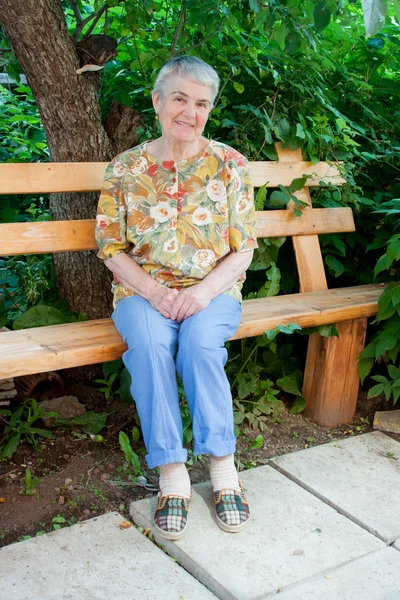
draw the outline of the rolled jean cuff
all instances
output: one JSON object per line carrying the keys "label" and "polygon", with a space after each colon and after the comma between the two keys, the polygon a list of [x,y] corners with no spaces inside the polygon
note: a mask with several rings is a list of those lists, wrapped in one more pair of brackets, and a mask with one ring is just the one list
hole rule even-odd
{"label": "rolled jean cuff", "polygon": [[187,460],[187,449],[177,449],[175,450],[169,450],[153,452],[146,455],[146,459],[148,466],[152,469],[164,465],[174,463],[185,463]]}
{"label": "rolled jean cuff", "polygon": [[194,444],[194,454],[210,454],[214,456],[219,457],[225,456],[234,453],[236,448],[236,438],[230,440],[220,441],[212,441],[204,443],[196,442]]}

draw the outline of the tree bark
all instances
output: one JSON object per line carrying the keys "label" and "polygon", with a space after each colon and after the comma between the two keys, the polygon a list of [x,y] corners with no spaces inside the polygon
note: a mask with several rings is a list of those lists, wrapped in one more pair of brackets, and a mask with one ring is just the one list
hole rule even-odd
{"label": "tree bark", "polygon": [[[132,109],[122,110],[120,114],[125,123],[116,123],[114,115],[112,122],[117,135],[107,133],[101,122],[101,114],[98,99],[100,74],[90,72],[79,75],[75,72],[81,65],[73,42],[68,34],[60,0],[0,0],[0,23],[9,42],[24,71],[38,105],[49,147],[51,160],[55,162],[108,161],[115,155],[136,143],[135,130],[138,124],[138,116]],[[58,295],[66,299],[71,309],[86,313],[89,318],[99,318],[111,314],[110,274],[96,257],[94,252],[55,254],[54,261]],[[85,219],[94,218],[98,197],[96,193],[75,194],[51,194],[50,209],[54,220]],[[125,137],[121,133],[124,129],[127,133]]]}

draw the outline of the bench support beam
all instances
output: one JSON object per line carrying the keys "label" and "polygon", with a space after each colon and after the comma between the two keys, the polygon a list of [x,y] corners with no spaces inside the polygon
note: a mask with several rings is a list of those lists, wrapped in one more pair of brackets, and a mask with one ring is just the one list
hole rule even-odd
{"label": "bench support beam", "polygon": [[[310,336],[309,340],[303,387],[303,394],[306,400],[304,416],[321,425],[332,426],[352,421],[356,406],[359,383],[357,367],[358,358],[364,347],[366,327],[366,318],[350,321],[346,321],[336,325],[340,338],[325,338],[316,333]],[[318,236],[313,234],[301,237],[293,236],[293,242],[299,275],[301,293],[328,289]],[[293,151],[288,148],[283,149],[281,143],[275,144],[279,162],[303,161],[301,148]],[[294,195],[312,207],[309,188],[305,187]]]}
{"label": "bench support beam", "polygon": [[331,427],[352,421],[356,407],[359,385],[359,378],[357,368],[358,358],[364,347],[367,323],[367,318],[337,323],[339,338],[335,337],[327,338],[315,333],[310,336],[304,377],[303,394],[306,400],[306,408],[303,414],[311,420],[321,425]]}

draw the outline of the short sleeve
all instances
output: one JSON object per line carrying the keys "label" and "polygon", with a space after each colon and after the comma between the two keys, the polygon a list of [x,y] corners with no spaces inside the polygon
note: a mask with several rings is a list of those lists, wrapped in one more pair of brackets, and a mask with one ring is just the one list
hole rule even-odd
{"label": "short sleeve", "polygon": [[129,244],[126,238],[126,207],[123,186],[123,182],[126,169],[126,164],[123,159],[123,155],[119,155],[107,166],[97,209],[95,236],[99,249],[97,256],[103,260],[111,258],[121,252],[125,252],[129,248]]}
{"label": "short sleeve", "polygon": [[254,203],[254,190],[250,171],[248,161],[241,160],[234,166],[230,167],[231,177],[227,191],[229,214],[229,245],[232,252],[244,252],[258,248],[256,236],[256,219]]}

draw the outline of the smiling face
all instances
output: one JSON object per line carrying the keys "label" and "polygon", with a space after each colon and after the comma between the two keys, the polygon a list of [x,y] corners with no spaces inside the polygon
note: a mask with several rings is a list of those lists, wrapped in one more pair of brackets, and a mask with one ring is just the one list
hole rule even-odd
{"label": "smiling face", "polygon": [[170,137],[175,142],[186,143],[193,143],[201,137],[211,109],[212,103],[212,93],[210,88],[174,74],[167,82],[166,88],[161,96],[157,94],[153,94],[153,104],[157,114],[158,114],[163,136]]}

